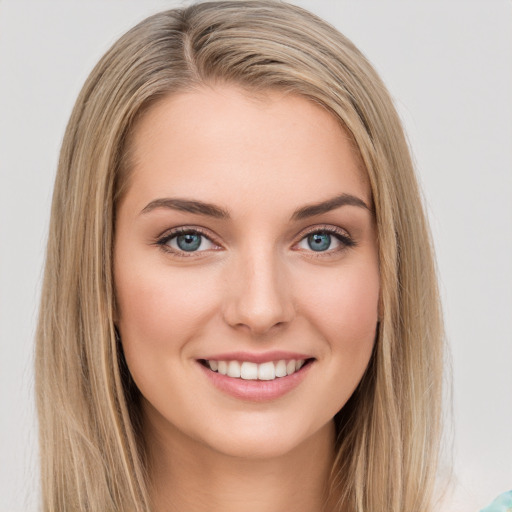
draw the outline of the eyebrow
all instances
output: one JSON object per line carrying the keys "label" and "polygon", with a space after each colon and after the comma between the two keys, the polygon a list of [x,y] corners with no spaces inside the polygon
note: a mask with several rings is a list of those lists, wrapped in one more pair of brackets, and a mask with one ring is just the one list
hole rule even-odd
{"label": "eyebrow", "polygon": [[[230,219],[231,217],[228,211],[217,205],[197,200],[184,199],[178,198],[161,198],[151,201],[141,212],[141,214],[146,214],[158,208],[164,208],[187,212],[211,217],[219,219]],[[354,206],[366,209],[371,212],[371,208],[361,199],[356,196],[349,194],[342,194],[325,201],[304,206],[294,211],[291,217],[291,221],[296,221],[322,214],[346,205]]]}
{"label": "eyebrow", "polygon": [[307,205],[296,210],[292,215],[291,220],[300,220],[322,214],[346,205],[354,206],[363,208],[371,212],[371,209],[363,200],[356,196],[349,194],[342,194],[335,197],[315,204]]}
{"label": "eyebrow", "polygon": [[220,207],[213,204],[195,200],[172,198],[161,198],[151,201],[142,211],[143,214],[148,213],[157,208],[164,208],[187,212],[195,214],[203,215],[221,219],[229,219],[230,215],[229,212]]}

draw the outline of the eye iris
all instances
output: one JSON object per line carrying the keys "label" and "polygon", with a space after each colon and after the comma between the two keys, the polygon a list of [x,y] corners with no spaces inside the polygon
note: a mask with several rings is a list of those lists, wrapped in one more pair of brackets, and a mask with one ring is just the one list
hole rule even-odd
{"label": "eye iris", "polygon": [[201,244],[201,235],[192,233],[183,234],[178,236],[176,240],[177,245],[181,250],[188,251],[194,251],[198,249]]}
{"label": "eye iris", "polygon": [[326,233],[315,233],[308,236],[308,244],[311,249],[315,251],[325,251],[330,247],[331,243],[331,236]]}

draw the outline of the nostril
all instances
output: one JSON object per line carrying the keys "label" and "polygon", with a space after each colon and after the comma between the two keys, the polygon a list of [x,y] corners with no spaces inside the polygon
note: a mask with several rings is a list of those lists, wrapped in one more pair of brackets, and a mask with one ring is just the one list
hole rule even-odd
{"label": "nostril", "polygon": [[244,328],[256,335],[267,334],[277,328],[283,328],[293,320],[295,312],[291,298],[288,293],[288,287],[275,282],[269,282],[271,280],[255,270],[256,282],[241,282],[231,290],[223,312],[226,323],[235,328],[240,329]]}

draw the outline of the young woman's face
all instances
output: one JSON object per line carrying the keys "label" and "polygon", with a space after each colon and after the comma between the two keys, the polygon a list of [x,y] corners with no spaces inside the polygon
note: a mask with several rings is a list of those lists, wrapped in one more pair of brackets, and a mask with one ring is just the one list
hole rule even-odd
{"label": "young woman's face", "polygon": [[283,454],[332,426],[332,417],[343,407],[362,377],[371,356],[378,318],[379,278],[376,238],[369,185],[346,133],[328,112],[299,96],[270,92],[265,98],[256,99],[234,87],[224,86],[171,96],[153,107],[140,121],[133,136],[133,168],[127,192],[118,209],[115,248],[115,279],[118,307],[117,322],[128,367],[143,396],[143,413],[149,430],[163,436],[179,436],[228,455],[265,457]]}

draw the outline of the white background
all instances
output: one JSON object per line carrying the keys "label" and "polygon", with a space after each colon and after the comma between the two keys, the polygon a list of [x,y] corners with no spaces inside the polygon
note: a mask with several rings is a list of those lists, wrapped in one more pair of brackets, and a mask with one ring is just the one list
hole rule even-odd
{"label": "white background", "polygon": [[[448,335],[453,359],[453,477],[451,498],[440,509],[452,512],[477,511],[512,485],[512,3],[508,0],[434,1],[303,0],[297,3],[325,18],[353,40],[372,61],[390,89],[406,127],[424,191],[436,245]],[[74,101],[85,78],[97,60],[122,33],[144,17],[159,10],[187,2],[157,1],[0,1],[0,512],[34,511],[37,506],[37,434],[32,393],[33,380],[32,351],[52,187],[62,135]]]}

